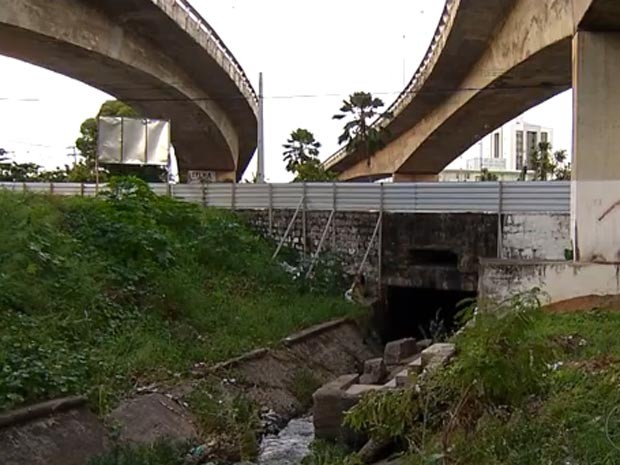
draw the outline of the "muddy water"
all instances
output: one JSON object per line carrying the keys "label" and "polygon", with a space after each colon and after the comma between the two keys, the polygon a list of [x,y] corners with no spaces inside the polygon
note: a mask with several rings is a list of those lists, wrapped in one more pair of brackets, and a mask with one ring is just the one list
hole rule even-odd
{"label": "muddy water", "polygon": [[308,416],[291,420],[287,426],[277,435],[265,437],[262,441],[259,456],[257,461],[258,465],[299,465],[304,457],[309,454],[309,447],[314,438],[314,429],[312,417]]}

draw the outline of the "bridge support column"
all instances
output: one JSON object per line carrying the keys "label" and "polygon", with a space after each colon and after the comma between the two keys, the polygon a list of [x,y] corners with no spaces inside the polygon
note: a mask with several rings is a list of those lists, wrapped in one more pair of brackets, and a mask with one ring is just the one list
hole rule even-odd
{"label": "bridge support column", "polygon": [[581,31],[576,34],[573,44],[574,133],[574,149],[571,203],[571,210],[575,259],[580,262],[620,263],[620,32],[593,32]]}
{"label": "bridge support column", "polygon": [[413,174],[397,173],[393,173],[393,182],[438,182],[439,178],[439,174]]}

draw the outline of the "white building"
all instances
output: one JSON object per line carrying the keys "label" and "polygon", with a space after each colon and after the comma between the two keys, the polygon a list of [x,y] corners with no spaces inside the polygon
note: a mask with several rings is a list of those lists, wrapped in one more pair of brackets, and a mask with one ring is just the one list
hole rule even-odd
{"label": "white building", "polygon": [[521,116],[494,131],[482,139],[449,165],[441,174],[440,179],[445,181],[470,180],[475,181],[479,176],[481,167],[497,174],[500,180],[510,180],[517,179],[528,162],[528,156],[537,149],[539,142],[550,142],[553,146],[553,129],[531,124],[524,121]]}

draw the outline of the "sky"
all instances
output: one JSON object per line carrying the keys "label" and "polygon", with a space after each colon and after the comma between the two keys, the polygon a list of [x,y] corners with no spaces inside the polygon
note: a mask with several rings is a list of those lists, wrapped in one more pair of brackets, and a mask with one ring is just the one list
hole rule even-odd
{"label": "sky", "polygon": [[[282,160],[282,146],[291,132],[299,127],[309,129],[322,144],[321,160],[335,152],[342,122],[331,118],[338,110],[343,99],[354,91],[368,91],[383,99],[387,106],[393,101],[414,73],[425,54],[437,26],[444,2],[440,0],[313,0],[192,0],[193,4],[219,34],[241,64],[257,90],[259,72],[264,74],[265,116],[266,180],[273,182],[289,181],[291,177],[285,170]],[[49,169],[71,163],[73,150],[81,122],[96,114],[101,104],[112,97],[75,80],[7,57],[0,57],[0,146],[8,150],[17,162],[33,161]],[[570,90],[530,110],[524,115],[526,122],[554,128],[555,148],[571,150],[572,99]],[[257,167],[254,159],[244,177],[249,179]]]}

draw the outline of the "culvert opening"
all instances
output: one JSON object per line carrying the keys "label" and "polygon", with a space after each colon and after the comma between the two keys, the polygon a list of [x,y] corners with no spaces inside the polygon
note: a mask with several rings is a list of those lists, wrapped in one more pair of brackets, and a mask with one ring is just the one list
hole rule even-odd
{"label": "culvert opening", "polygon": [[390,286],[387,290],[384,312],[383,333],[384,342],[407,337],[414,337],[418,339],[438,339],[454,333],[458,328],[457,314],[463,307],[462,302],[476,297],[476,292],[462,291],[452,291]]}

